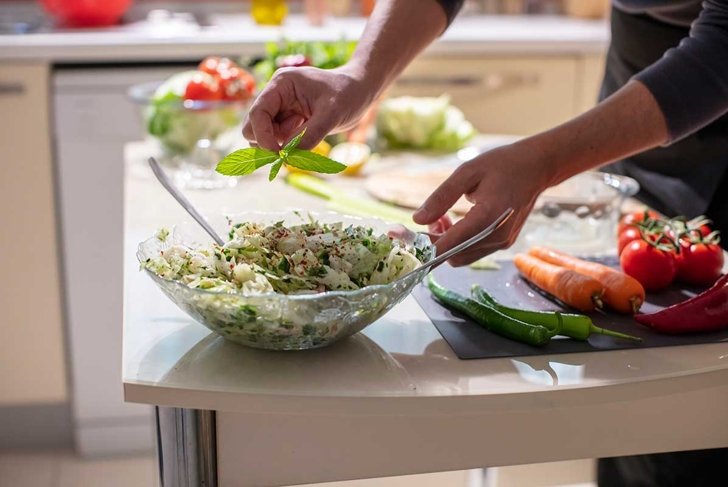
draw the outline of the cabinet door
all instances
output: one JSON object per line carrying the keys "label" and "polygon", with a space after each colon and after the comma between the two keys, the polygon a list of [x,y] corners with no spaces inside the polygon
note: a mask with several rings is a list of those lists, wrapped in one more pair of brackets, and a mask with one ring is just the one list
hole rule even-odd
{"label": "cabinet door", "polygon": [[410,95],[415,96],[438,96],[444,94],[450,95],[453,104],[461,109],[478,130],[485,133],[520,134],[529,134],[549,128],[570,118],[577,113],[577,98],[575,94],[577,81],[578,56],[546,57],[477,57],[469,56],[439,57],[422,57],[409,66],[389,92],[390,96]]}
{"label": "cabinet door", "polygon": [[2,226],[0,233],[0,265],[3,282],[0,298],[0,405],[63,402],[67,400],[66,375],[60,293],[57,229],[49,129],[49,69],[47,65],[25,65],[0,65],[0,113],[3,119],[0,142],[3,154],[0,164],[0,219]]}

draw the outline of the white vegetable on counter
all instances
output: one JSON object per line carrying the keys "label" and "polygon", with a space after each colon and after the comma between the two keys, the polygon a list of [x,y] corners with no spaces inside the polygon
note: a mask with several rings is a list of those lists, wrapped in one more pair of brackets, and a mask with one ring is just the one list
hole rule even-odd
{"label": "white vegetable on counter", "polygon": [[386,99],[380,106],[377,123],[377,128],[379,136],[384,139],[391,148],[404,148],[431,149],[453,151],[460,148],[475,135],[475,128],[466,120],[462,111],[450,104],[449,96],[444,95],[439,97],[402,97]]}

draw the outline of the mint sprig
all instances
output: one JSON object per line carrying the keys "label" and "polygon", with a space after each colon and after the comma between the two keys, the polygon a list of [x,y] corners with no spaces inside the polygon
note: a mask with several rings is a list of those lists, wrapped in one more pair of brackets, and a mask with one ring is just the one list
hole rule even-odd
{"label": "mint sprig", "polygon": [[298,149],[297,147],[305,133],[305,129],[295,136],[278,152],[271,151],[257,147],[238,150],[226,156],[215,168],[218,173],[229,176],[240,176],[247,175],[264,166],[272,164],[269,175],[269,180],[273,181],[284,164],[303,170],[328,174],[338,173],[346,169],[345,165],[319,154],[310,151]]}

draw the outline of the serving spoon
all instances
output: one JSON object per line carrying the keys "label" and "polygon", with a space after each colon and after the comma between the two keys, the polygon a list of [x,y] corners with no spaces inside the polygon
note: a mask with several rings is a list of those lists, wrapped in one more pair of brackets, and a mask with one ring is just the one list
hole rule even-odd
{"label": "serving spoon", "polygon": [[431,269],[436,267],[443,263],[457,254],[469,248],[478,243],[490,235],[503,225],[514,213],[514,209],[509,207],[494,221],[490,225],[474,236],[443,253],[406,274],[397,278],[397,280],[403,279],[412,273],[421,271],[423,269]]}
{"label": "serving spoon", "polygon": [[[154,157],[149,157],[148,162],[154,174],[161,184],[190,215],[213,239],[218,245],[223,246],[225,243],[204,218],[183,194],[175,187]],[[416,269],[398,278],[398,280],[404,278],[413,272],[425,269],[430,269],[438,266],[460,252],[467,249],[489,236],[501,226],[513,215],[514,211],[512,208],[508,208],[494,221],[490,225],[474,236],[443,253],[430,261],[423,264]]]}
{"label": "serving spoon", "polygon": [[212,238],[219,246],[224,246],[225,242],[215,231],[191,203],[174,185],[169,179],[158,162],[154,157],[149,157],[148,162],[154,174],[162,185],[188,213]]}

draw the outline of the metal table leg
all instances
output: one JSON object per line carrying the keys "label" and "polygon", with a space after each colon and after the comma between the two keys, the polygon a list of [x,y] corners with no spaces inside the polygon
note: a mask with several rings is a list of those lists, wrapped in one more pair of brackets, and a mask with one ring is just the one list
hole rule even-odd
{"label": "metal table leg", "polygon": [[157,406],[156,411],[157,441],[160,482],[161,487],[217,487],[216,424],[214,411],[174,408]]}

